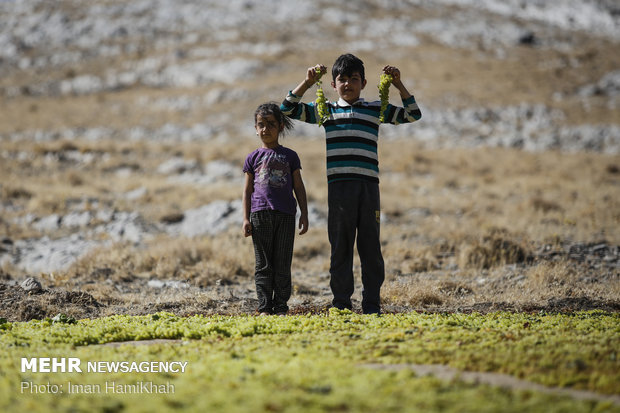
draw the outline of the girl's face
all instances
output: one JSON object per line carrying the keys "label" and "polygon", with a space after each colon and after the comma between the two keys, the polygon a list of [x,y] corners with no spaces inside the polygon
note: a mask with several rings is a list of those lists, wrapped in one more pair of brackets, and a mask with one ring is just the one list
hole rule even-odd
{"label": "girl's face", "polygon": [[280,133],[283,129],[283,126],[279,124],[279,123],[273,114],[263,116],[259,115],[256,116],[256,121],[255,126],[257,134],[260,138],[263,143],[263,147],[268,148],[274,148],[279,145],[278,138]]}

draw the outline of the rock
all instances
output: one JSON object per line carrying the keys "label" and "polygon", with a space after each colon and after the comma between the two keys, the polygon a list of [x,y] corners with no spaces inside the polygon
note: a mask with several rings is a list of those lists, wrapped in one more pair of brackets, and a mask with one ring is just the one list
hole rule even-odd
{"label": "rock", "polygon": [[113,219],[114,215],[114,210],[108,208],[104,208],[102,209],[98,209],[96,212],[96,219],[100,221],[105,223],[109,222]]}
{"label": "rock", "polygon": [[195,170],[199,166],[195,160],[186,160],[180,157],[176,157],[170,159],[159,165],[157,169],[158,173],[167,175],[174,174],[181,174],[187,171]]}
{"label": "rock", "polygon": [[146,222],[137,212],[115,212],[112,220],[105,225],[98,227],[93,231],[96,233],[104,233],[109,235],[112,240],[116,242],[121,241],[129,241],[135,243],[139,243],[146,237],[158,231],[154,224]]}
{"label": "rock", "polygon": [[32,277],[29,277],[24,280],[20,285],[21,288],[27,292],[33,293],[37,293],[41,291],[42,291],[42,287],[39,281]]}
{"label": "rock", "polygon": [[241,200],[229,201],[219,200],[195,209],[185,211],[184,215],[184,219],[181,223],[173,225],[169,225],[166,230],[172,235],[180,235],[188,237],[192,237],[210,234],[215,234],[226,229],[232,225],[241,225]]}
{"label": "rock", "polygon": [[74,324],[78,322],[72,317],[65,315],[67,314],[61,313],[59,313],[51,319],[53,323]]}
{"label": "rock", "polygon": [[[310,228],[314,228],[327,225],[327,211],[312,202],[308,204],[308,219]],[[296,221],[297,223],[300,216],[300,212],[298,207],[296,215]]]}
{"label": "rock", "polygon": [[[12,250],[13,245],[13,241],[9,238],[8,238],[5,237],[0,240],[0,253],[5,252]],[[1,268],[0,270],[0,274],[2,272]]]}
{"label": "rock", "polygon": [[518,43],[522,45],[530,46],[534,46],[538,44],[538,40],[536,36],[533,32],[529,31],[521,35],[518,40]]}
{"label": "rock", "polygon": [[590,84],[582,87],[577,91],[577,95],[583,97],[601,96],[610,97],[618,97],[620,94],[620,70],[616,70],[608,73],[604,76],[595,84]]}
{"label": "rock", "polygon": [[33,227],[38,230],[44,232],[51,232],[57,230],[60,226],[62,218],[57,214],[53,214],[46,217],[40,219],[33,224]]}
{"label": "rock", "polygon": [[184,217],[185,217],[183,213],[171,213],[165,215],[160,218],[160,222],[161,222],[165,224],[175,224],[180,222],[183,221]]}
{"label": "rock", "polygon": [[170,180],[174,182],[189,183],[200,185],[207,185],[221,181],[228,181],[232,183],[235,179],[241,184],[243,177],[241,166],[222,160],[215,160],[204,164],[204,172],[200,171],[195,171],[188,173],[184,173],[171,177]]}
{"label": "rock", "polygon": [[141,198],[147,194],[147,188],[142,186],[135,189],[124,194],[126,200],[136,200]]}
{"label": "rock", "polygon": [[101,79],[95,76],[89,75],[82,75],[69,80],[61,81],[58,87],[61,94],[65,95],[69,94],[80,95],[90,94],[102,91],[104,89],[104,85]]}
{"label": "rock", "polygon": [[244,78],[253,77],[256,72],[259,71],[262,65],[260,61],[240,58],[236,58],[222,62],[210,60],[204,60],[178,65],[172,64],[168,65],[162,70],[158,69],[144,74],[141,79],[141,83],[153,87],[185,87],[189,88],[211,83],[216,82],[231,83],[242,77]]}
{"label": "rock", "polygon": [[92,214],[88,211],[81,212],[73,212],[66,215],[62,218],[61,223],[63,227],[70,228],[82,228],[88,226],[92,219]]}
{"label": "rock", "polygon": [[16,252],[11,256],[9,262],[14,265],[30,273],[47,273],[53,271],[65,270],[80,257],[90,251],[101,243],[87,239],[84,235],[74,234],[68,237],[52,240],[47,236],[39,239],[23,240],[19,240],[15,242],[15,248]]}
{"label": "rock", "polygon": [[189,288],[189,284],[187,282],[178,280],[149,280],[147,284],[148,287],[153,288],[161,289],[162,288],[170,288],[174,289]]}
{"label": "rock", "polygon": [[228,179],[242,176],[241,167],[230,162],[222,160],[215,160],[205,164],[205,174],[214,180],[223,179]]}

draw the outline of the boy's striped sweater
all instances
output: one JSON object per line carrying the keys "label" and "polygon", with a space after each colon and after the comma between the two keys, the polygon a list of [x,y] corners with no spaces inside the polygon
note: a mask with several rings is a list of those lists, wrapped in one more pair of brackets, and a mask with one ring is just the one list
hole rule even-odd
{"label": "boy's striped sweater", "polygon": [[[329,183],[340,180],[365,180],[379,183],[379,174],[377,149],[378,135],[380,123],[379,118],[381,106],[380,101],[367,102],[361,99],[351,105],[342,99],[337,102],[328,102],[329,117],[323,124],[326,133],[327,177]],[[281,105],[281,109],[286,116],[313,124],[318,124],[318,112],[314,102],[308,103],[301,102],[301,98],[290,91]],[[394,106],[390,104],[385,111],[385,122],[396,125],[413,122],[421,118],[421,113],[413,96],[403,100],[403,107]]]}

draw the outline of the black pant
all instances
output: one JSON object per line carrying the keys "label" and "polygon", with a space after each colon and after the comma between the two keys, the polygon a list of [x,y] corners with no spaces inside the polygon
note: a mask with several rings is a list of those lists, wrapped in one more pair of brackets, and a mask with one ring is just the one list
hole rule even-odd
{"label": "black pant", "polygon": [[258,312],[275,313],[288,312],[287,302],[291,294],[291,267],[295,229],[295,216],[278,211],[270,210],[251,212],[250,219],[252,226],[252,237],[254,246],[256,263],[255,268],[255,282],[259,303]]}
{"label": "black pant", "polygon": [[380,313],[380,289],[384,279],[384,263],[381,251],[380,238],[380,200],[378,183],[364,181],[348,180],[328,183],[328,233],[331,246],[330,285],[334,297],[332,302],[333,306],[341,309],[352,308],[351,297],[354,291],[353,260],[353,249],[357,234],[357,248],[361,264],[363,290],[362,295],[362,309],[364,313]]}

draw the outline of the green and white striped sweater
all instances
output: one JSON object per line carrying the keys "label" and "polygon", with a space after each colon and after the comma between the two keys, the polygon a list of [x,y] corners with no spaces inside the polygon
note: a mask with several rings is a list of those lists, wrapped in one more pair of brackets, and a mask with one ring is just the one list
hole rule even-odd
{"label": "green and white striped sweater", "polygon": [[[329,117],[323,124],[326,133],[327,177],[329,183],[340,180],[365,180],[379,183],[378,155],[377,151],[378,135],[380,123],[379,118],[381,107],[380,101],[367,102],[361,99],[351,105],[342,99],[337,102],[328,102]],[[318,124],[318,112],[314,102],[308,103],[301,102],[301,98],[289,92],[280,107],[284,114],[291,118],[314,124]],[[384,113],[386,123],[395,125],[414,122],[421,118],[421,113],[415,100],[413,96],[403,100],[403,108],[389,104]]]}

